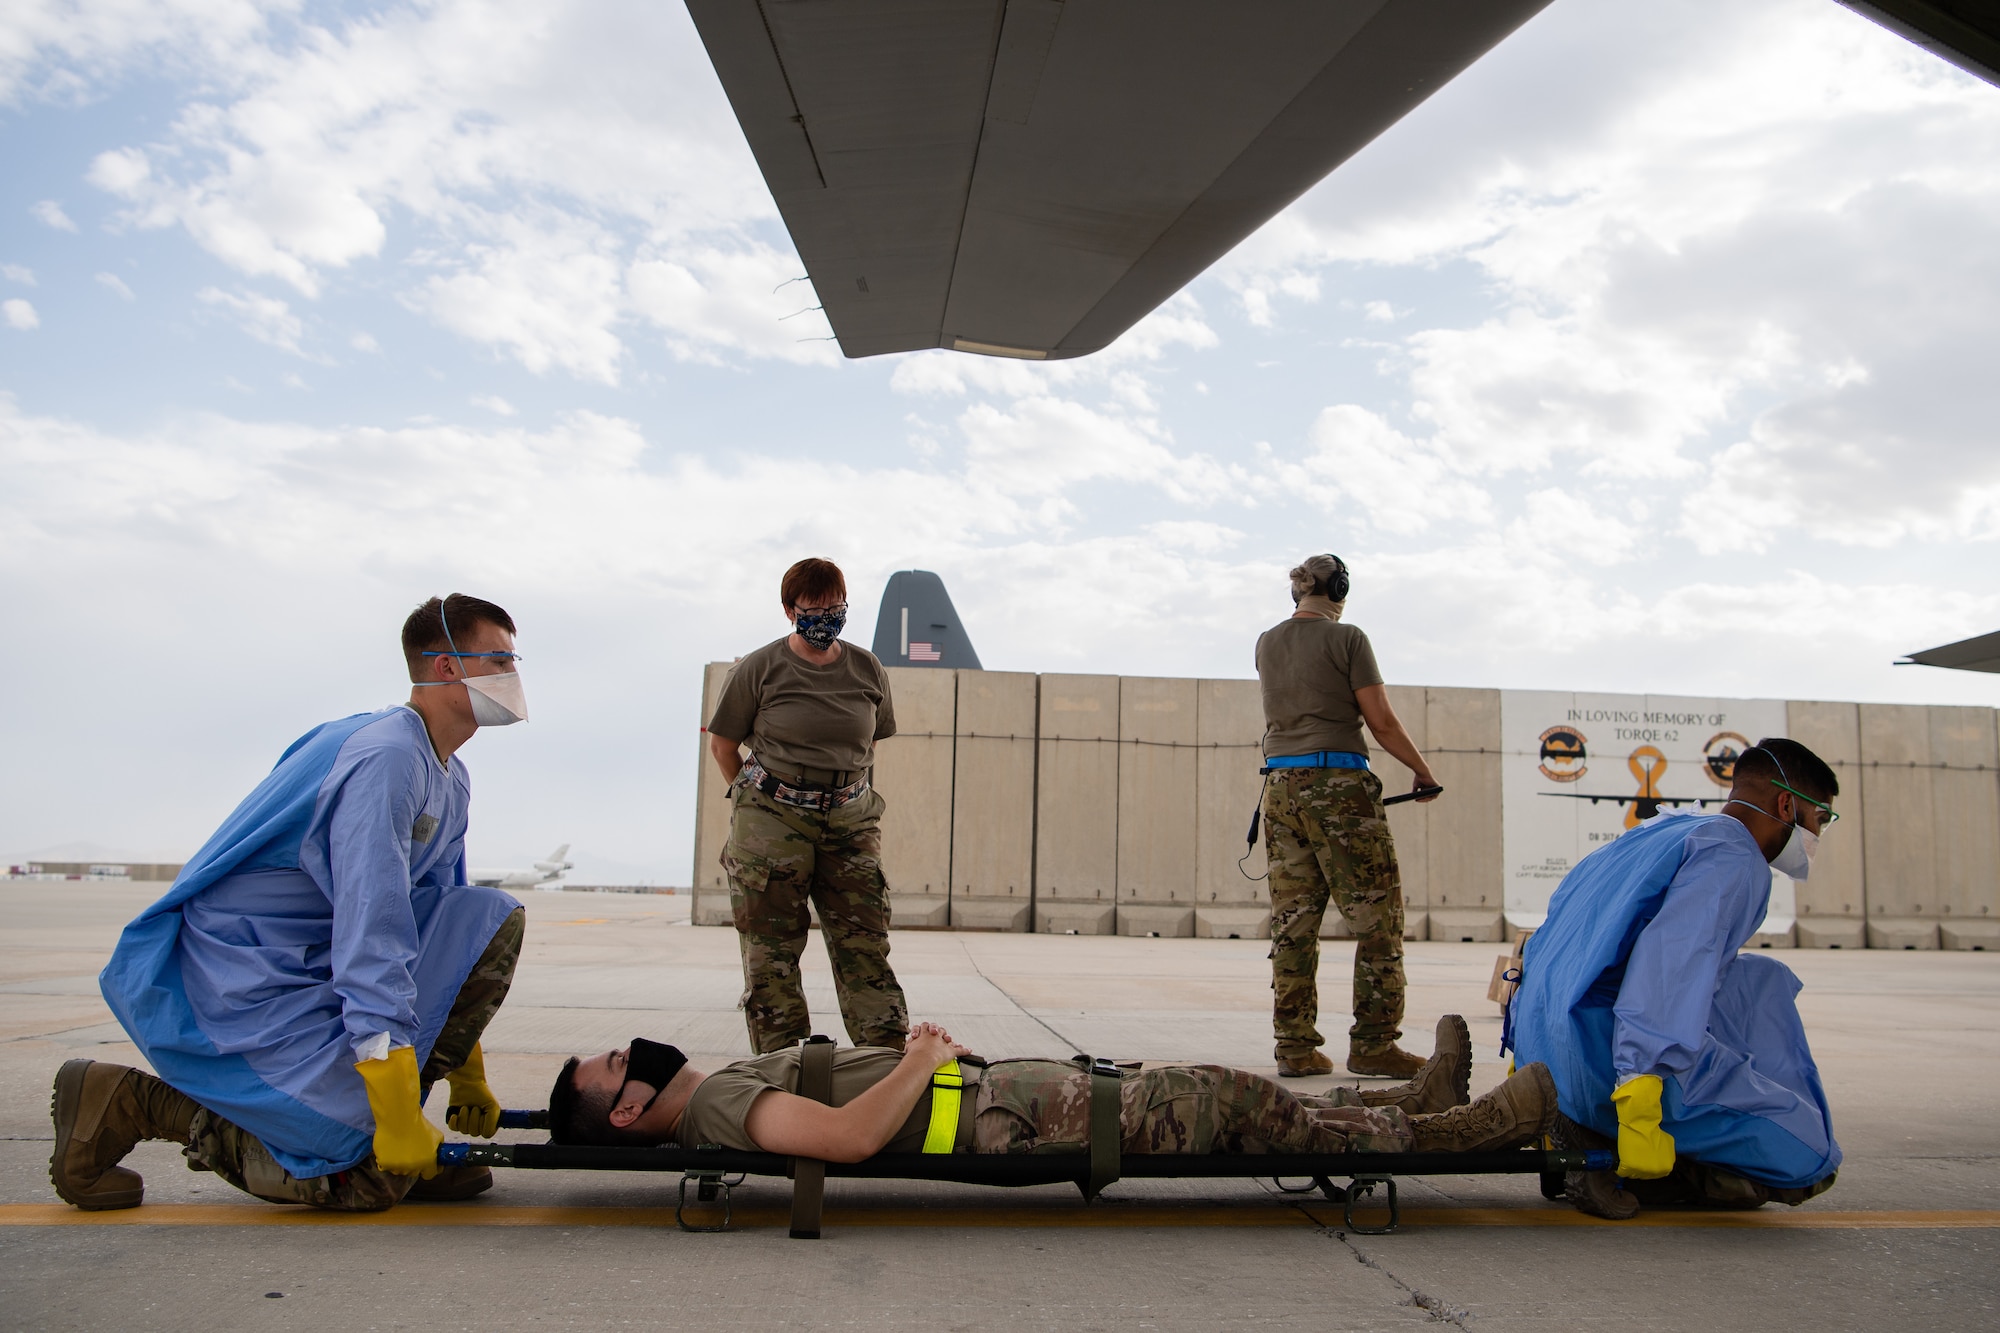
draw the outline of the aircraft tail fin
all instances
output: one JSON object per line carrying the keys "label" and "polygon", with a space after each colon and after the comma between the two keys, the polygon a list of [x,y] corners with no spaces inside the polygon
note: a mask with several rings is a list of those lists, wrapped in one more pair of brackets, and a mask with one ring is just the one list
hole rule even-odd
{"label": "aircraft tail fin", "polygon": [[941,578],[932,571],[907,570],[894,573],[885,587],[871,651],[886,665],[979,670],[983,667]]}

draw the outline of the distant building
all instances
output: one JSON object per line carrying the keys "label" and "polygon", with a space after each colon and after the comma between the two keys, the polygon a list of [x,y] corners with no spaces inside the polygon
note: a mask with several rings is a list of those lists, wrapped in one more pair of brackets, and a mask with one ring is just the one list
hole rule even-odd
{"label": "distant building", "polygon": [[23,865],[9,866],[9,874],[16,876],[41,876],[71,879],[120,879],[149,882],[172,882],[183,868],[181,863],[125,863],[30,861]]}

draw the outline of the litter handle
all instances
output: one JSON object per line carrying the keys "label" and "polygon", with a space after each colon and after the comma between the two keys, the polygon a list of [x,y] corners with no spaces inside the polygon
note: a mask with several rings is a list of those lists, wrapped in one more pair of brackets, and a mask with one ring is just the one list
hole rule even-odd
{"label": "litter handle", "polygon": [[1385,798],[1382,803],[1385,806],[1408,802],[1442,794],[1445,789],[1440,785],[1436,786],[1421,787],[1407,793]]}

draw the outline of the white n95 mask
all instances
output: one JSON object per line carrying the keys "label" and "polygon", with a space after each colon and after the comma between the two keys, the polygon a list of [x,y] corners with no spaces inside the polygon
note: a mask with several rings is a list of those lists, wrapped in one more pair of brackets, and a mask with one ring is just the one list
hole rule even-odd
{"label": "white n95 mask", "polygon": [[1796,881],[1807,881],[1819,842],[1820,836],[1794,823],[1785,845],[1771,863],[1772,867]]}
{"label": "white n95 mask", "polygon": [[528,719],[524,689],[519,672],[464,677],[476,725],[483,727],[493,727],[509,725]]}

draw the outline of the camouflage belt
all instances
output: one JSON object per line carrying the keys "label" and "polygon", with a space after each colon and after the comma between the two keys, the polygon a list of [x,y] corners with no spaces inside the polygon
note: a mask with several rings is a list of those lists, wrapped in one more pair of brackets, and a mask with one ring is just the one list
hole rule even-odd
{"label": "camouflage belt", "polygon": [[776,801],[793,807],[823,811],[839,808],[864,795],[870,788],[870,780],[864,777],[844,788],[810,787],[784,783],[768,772],[756,759],[752,758],[743,765],[741,779]]}

